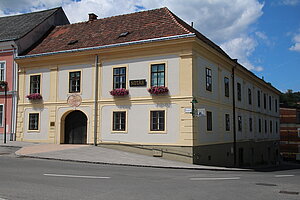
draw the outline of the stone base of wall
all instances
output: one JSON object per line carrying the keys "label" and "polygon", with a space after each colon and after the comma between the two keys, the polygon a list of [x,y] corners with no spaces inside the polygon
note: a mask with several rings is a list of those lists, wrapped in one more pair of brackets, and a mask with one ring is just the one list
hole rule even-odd
{"label": "stone base of wall", "polygon": [[[159,157],[166,159],[188,163],[215,166],[235,167],[234,162],[233,143],[227,143],[223,144],[206,145],[190,147],[188,146],[181,146],[139,145],[117,144],[99,144],[99,146],[129,152],[141,154],[150,156]],[[249,141],[245,142],[238,142],[236,150],[236,166],[241,167],[250,167],[261,166],[276,165],[279,161],[279,157],[278,142],[274,141],[262,141],[260,142]]]}
{"label": "stone base of wall", "polygon": [[[236,145],[236,166],[241,167],[252,167],[259,166],[276,165],[279,161],[279,157],[278,142],[274,141],[260,141],[256,142],[252,141],[246,141],[244,142],[238,142]],[[234,166],[234,158],[233,143],[229,143],[225,144],[221,144],[198,146],[194,147],[193,156],[195,165],[197,164],[232,167]]]}

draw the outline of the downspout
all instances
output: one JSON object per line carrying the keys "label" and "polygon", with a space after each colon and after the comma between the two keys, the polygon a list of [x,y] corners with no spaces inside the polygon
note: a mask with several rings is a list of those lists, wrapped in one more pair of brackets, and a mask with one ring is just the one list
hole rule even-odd
{"label": "downspout", "polygon": [[98,117],[97,119],[98,109],[98,82],[99,76],[98,78],[99,68],[98,64],[99,58],[97,54],[95,57],[95,92],[94,96],[95,94],[94,109],[94,146],[97,146],[97,121]]}
{"label": "downspout", "polygon": [[17,56],[17,47],[16,47],[12,45],[13,49],[13,70],[12,85],[13,83],[12,92],[12,107],[11,124],[11,133],[10,140],[16,141],[16,132],[17,114],[17,95],[18,72],[17,65],[15,61],[15,59]]}
{"label": "downspout", "polygon": [[[233,145],[234,161],[234,166],[236,166],[237,162],[237,153],[236,149],[237,151],[236,144],[236,113],[235,96],[235,69],[236,65],[235,64],[232,68],[232,75],[231,73],[232,81],[232,101],[233,117]],[[237,63],[237,59],[233,59],[234,62]]]}

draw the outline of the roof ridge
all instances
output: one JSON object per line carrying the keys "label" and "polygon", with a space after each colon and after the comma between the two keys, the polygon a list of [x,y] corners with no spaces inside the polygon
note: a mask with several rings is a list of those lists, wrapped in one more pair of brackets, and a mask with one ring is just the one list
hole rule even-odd
{"label": "roof ridge", "polygon": [[62,10],[62,7],[54,7],[56,8],[46,9],[48,10],[43,10],[31,12],[18,14],[14,14],[10,15],[2,16],[0,18],[10,17],[14,17],[18,16],[27,15],[39,13],[53,10],[57,10],[61,8]]}
{"label": "roof ridge", "polygon": [[[160,7],[162,8],[157,8],[149,10],[144,10],[136,12],[129,13],[125,14],[116,15],[108,17],[100,18],[92,21],[96,21],[109,19],[119,17],[132,15],[140,13],[149,12],[149,11],[162,10],[166,8],[168,11],[168,8],[166,7]],[[78,24],[88,23],[90,21],[82,21],[78,22],[72,23],[69,24],[56,26],[59,27],[66,26],[70,26]]]}
{"label": "roof ridge", "polygon": [[176,18],[177,17],[178,18],[175,14],[170,11],[167,7],[163,7],[162,9],[164,9],[174,22],[181,28],[185,31],[188,31],[186,32],[193,33],[186,28],[179,22],[178,21]]}
{"label": "roof ridge", "polygon": [[166,7],[161,7],[163,8],[157,8],[149,10],[144,10],[136,12],[129,13],[125,14],[116,15],[114,16],[106,17],[98,19],[97,20],[107,19],[112,18],[124,16],[132,15],[140,13],[148,12],[151,11],[164,9]]}

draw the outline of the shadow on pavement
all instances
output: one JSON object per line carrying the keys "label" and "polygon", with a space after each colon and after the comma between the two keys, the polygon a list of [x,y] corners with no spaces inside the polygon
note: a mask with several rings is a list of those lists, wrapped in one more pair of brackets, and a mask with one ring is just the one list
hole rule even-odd
{"label": "shadow on pavement", "polygon": [[269,167],[259,168],[255,168],[254,171],[263,172],[267,172],[282,171],[289,170],[300,169],[300,163],[298,162],[293,162],[289,161],[291,162],[283,162],[278,166]]}

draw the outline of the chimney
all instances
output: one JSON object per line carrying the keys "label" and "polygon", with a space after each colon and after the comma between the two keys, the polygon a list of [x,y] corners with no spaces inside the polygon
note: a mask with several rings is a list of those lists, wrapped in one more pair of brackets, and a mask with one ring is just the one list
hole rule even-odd
{"label": "chimney", "polygon": [[91,21],[96,20],[98,16],[97,15],[93,13],[89,13],[88,16],[89,14],[89,21]]}

